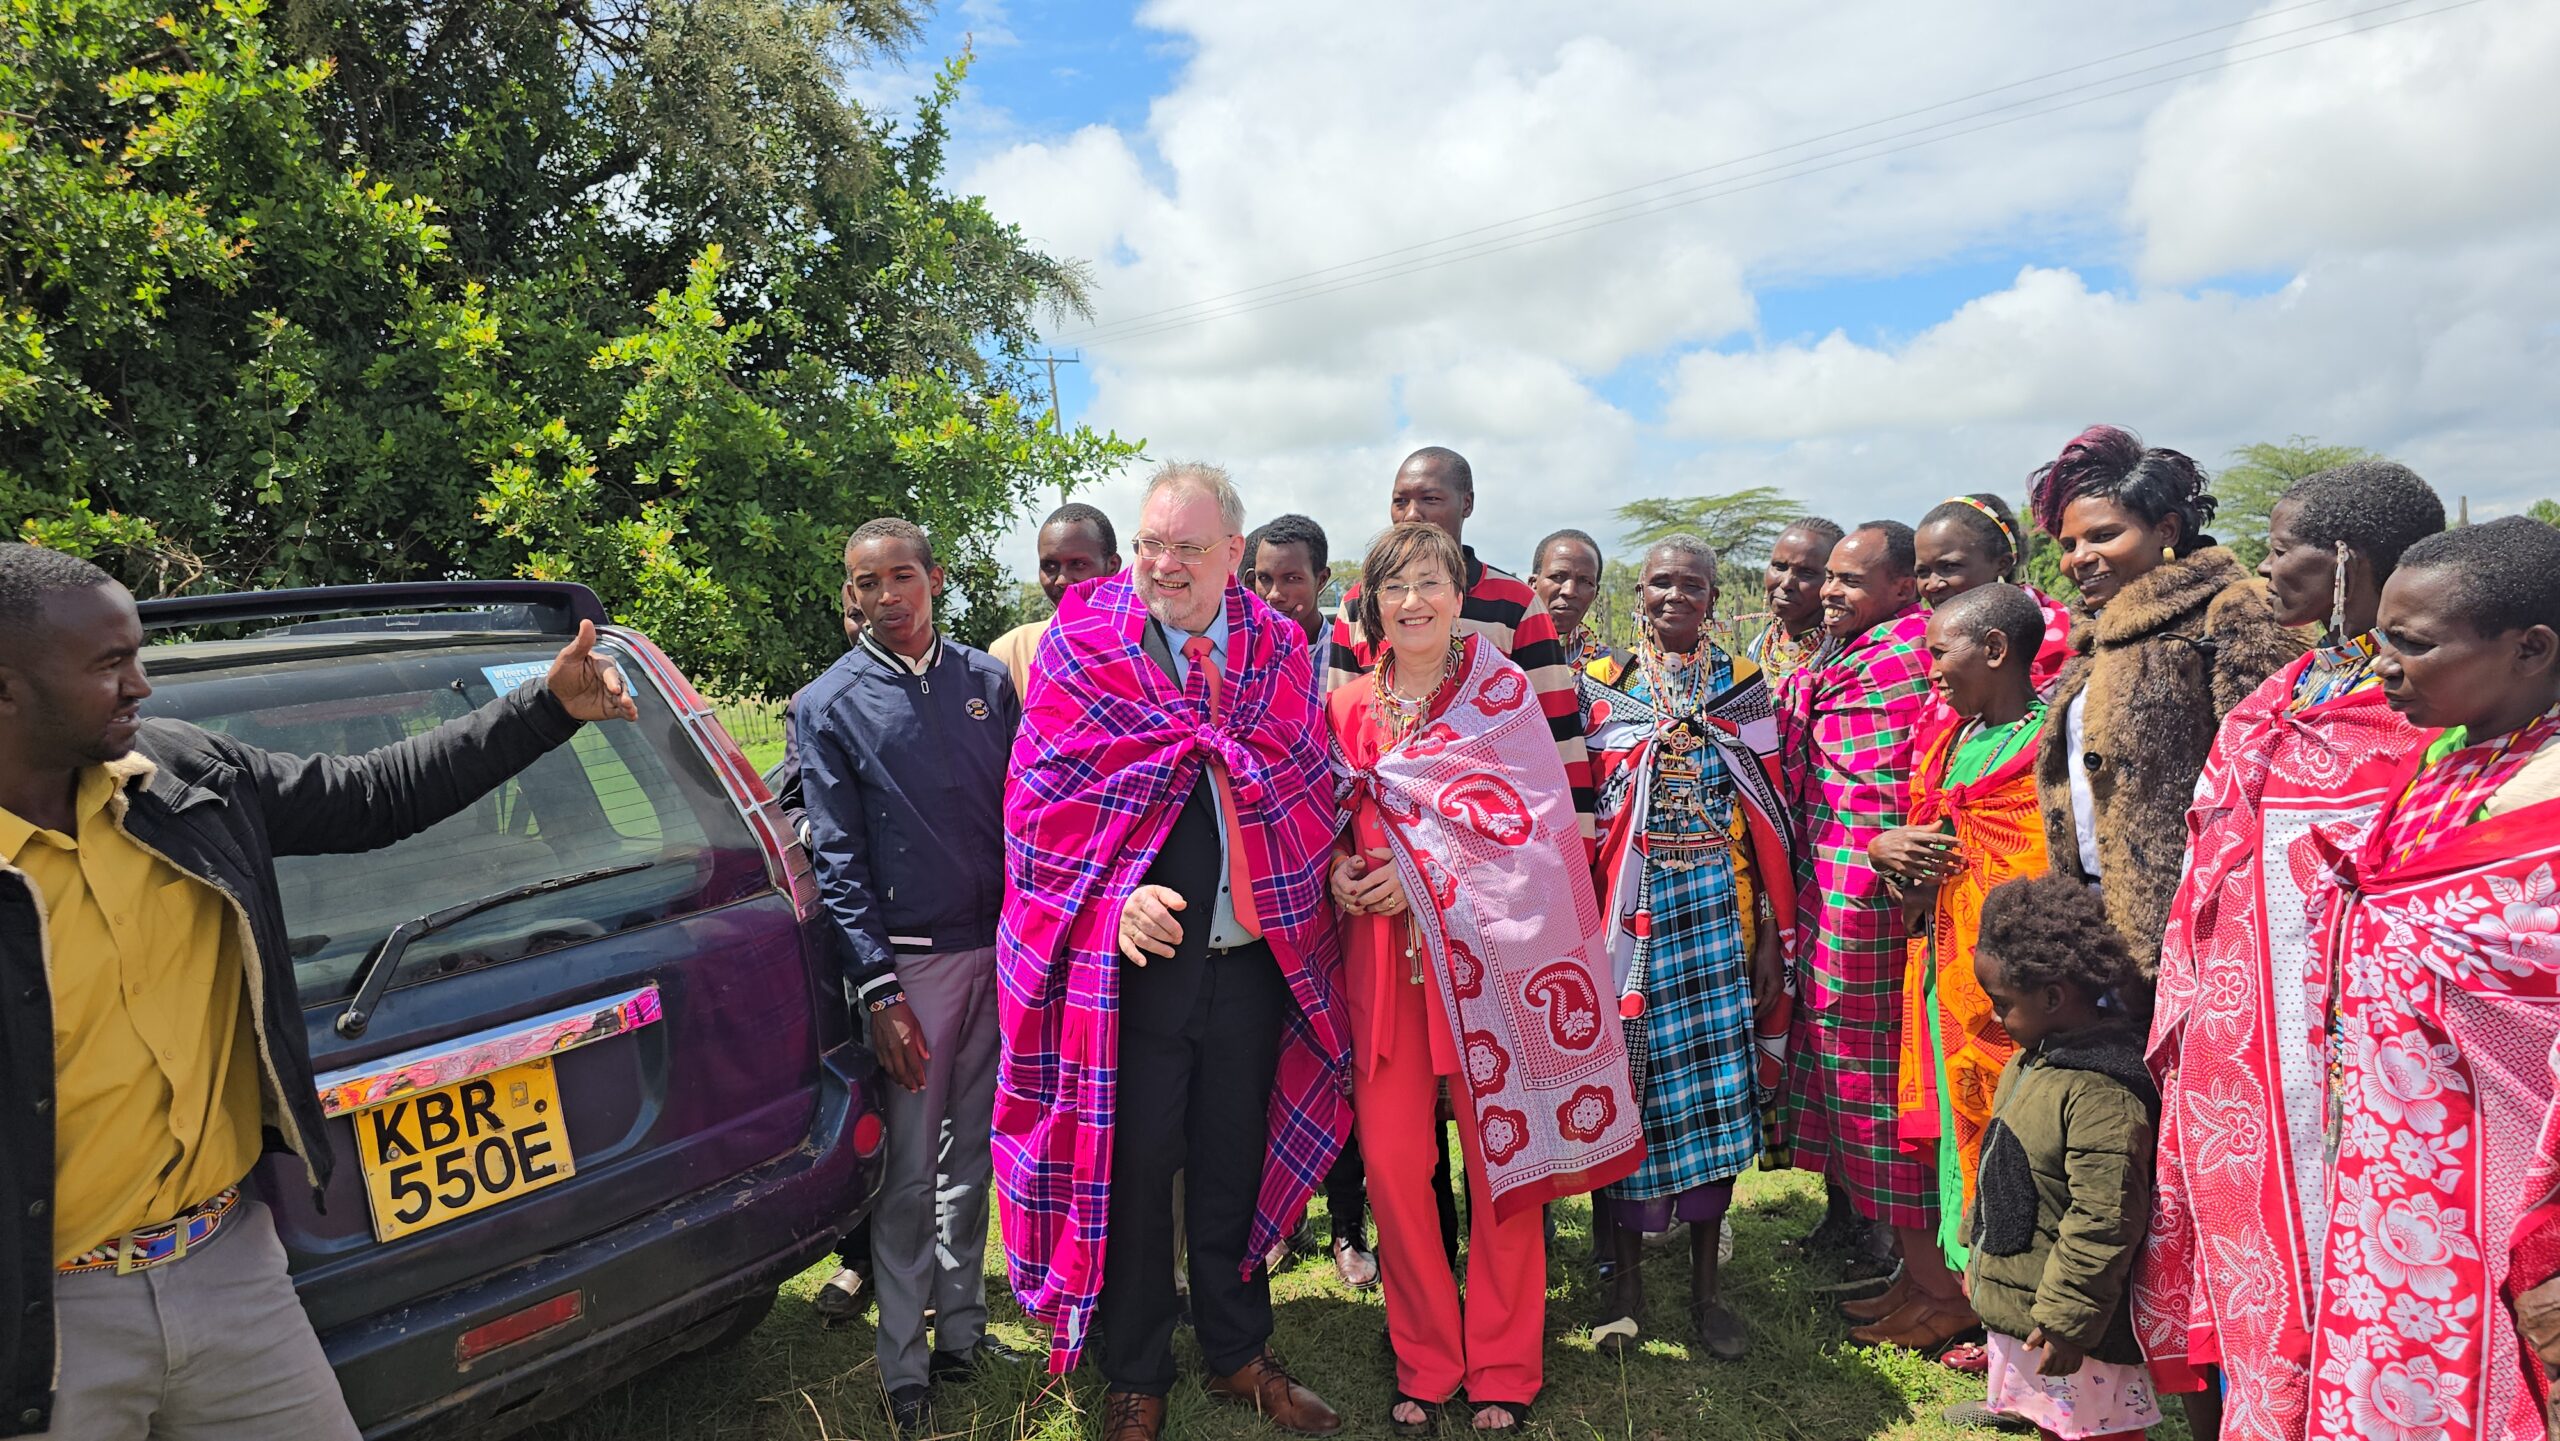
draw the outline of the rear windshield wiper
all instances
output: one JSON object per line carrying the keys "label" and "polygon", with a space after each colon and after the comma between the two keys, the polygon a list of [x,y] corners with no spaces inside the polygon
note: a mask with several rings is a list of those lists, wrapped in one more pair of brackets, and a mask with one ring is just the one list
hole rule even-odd
{"label": "rear windshield wiper", "polygon": [[566,874],[519,885],[399,923],[359,966],[356,992],[346,1010],[336,1020],[335,1029],[342,1038],[353,1039],[364,1034],[405,950],[416,940],[499,906],[646,869],[656,862],[642,861]]}

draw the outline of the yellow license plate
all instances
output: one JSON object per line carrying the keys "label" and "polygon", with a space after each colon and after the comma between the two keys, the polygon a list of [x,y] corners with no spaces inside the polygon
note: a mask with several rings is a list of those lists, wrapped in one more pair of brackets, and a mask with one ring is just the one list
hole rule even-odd
{"label": "yellow license plate", "polygon": [[387,1241],[496,1205],[571,1177],[574,1167],[551,1059],[544,1058],[374,1106],[352,1116],[377,1239]]}

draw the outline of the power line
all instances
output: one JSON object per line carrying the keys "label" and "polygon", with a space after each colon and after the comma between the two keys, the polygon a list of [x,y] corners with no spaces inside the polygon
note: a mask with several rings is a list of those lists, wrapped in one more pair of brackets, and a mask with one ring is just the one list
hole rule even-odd
{"label": "power line", "polygon": [[[1741,193],[2157,87],[2478,4],[2482,0],[2455,0],[2435,8],[2389,18],[2290,45],[2181,69],[2213,52],[2197,52],[2109,77],[2107,83],[2164,70],[2175,72],[2089,94],[2052,91],[1782,162],[1769,167],[1599,210],[1584,209],[1599,201],[1647,190],[1889,123],[2232,28],[2219,26],[1912,111],[1540,211],[1217,296],[1090,328],[1077,336],[1091,343],[1136,339],[1356,288]],[[2239,43],[2254,46],[2400,8],[2418,0],[2394,0]],[[1513,232],[1378,267],[1377,263],[1499,229]],[[1537,217],[1579,210],[1584,212],[1522,230],[1514,229]],[[2292,13],[2322,2],[2308,0],[2270,14]]]}
{"label": "power line", "polygon": [[[1783,153],[2084,70],[2096,68],[2154,50],[2302,10],[2329,4],[2335,0],[2301,0],[2297,3],[2245,19],[2195,31],[2114,54],[1875,119],[1767,149],[1505,219],[1256,285],[1090,327],[1078,336],[1098,333],[1347,269],[1516,224]],[[2393,4],[2412,3],[2408,0],[2392,0]]]}

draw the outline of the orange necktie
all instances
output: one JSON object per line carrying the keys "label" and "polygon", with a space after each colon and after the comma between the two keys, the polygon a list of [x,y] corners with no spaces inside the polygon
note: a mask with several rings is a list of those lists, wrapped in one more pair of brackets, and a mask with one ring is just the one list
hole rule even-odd
{"label": "orange necktie", "polygon": [[[1232,787],[1222,758],[1211,756],[1209,770],[1224,827],[1232,912],[1239,927],[1249,936],[1259,937],[1262,932],[1255,904],[1251,877]],[[1182,650],[1195,675],[1205,676],[1208,709],[1213,723],[1221,711],[1224,678],[1211,656],[1212,643],[1206,635],[1187,638]]]}

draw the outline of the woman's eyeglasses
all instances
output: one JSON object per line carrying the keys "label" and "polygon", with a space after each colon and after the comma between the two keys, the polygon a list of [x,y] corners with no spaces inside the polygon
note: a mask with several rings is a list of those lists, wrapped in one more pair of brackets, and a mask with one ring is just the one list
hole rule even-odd
{"label": "woman's eyeglasses", "polygon": [[1445,598],[1454,591],[1454,583],[1444,579],[1434,579],[1415,583],[1391,583],[1380,586],[1377,593],[1381,606],[1391,608],[1400,606],[1409,598],[1418,598],[1426,602],[1435,602]]}

